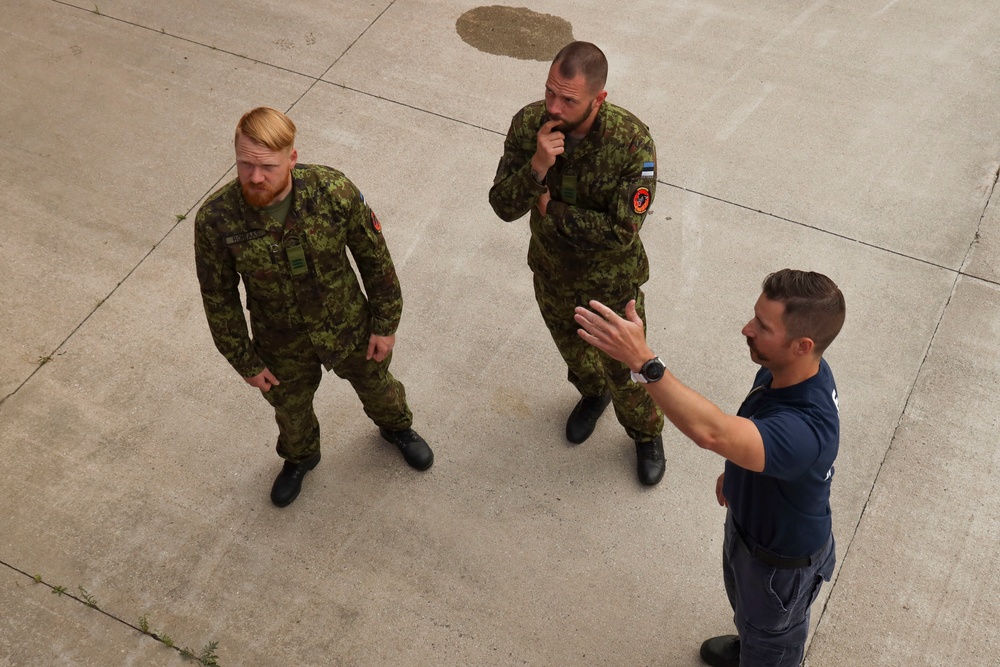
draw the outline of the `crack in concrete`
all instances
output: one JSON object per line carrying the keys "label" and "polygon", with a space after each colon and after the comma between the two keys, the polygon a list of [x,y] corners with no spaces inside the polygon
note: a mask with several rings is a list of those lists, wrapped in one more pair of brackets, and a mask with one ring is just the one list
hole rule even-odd
{"label": "crack in concrete", "polygon": [[979,239],[979,231],[995,192],[1000,175],[1000,162],[999,160],[993,173],[992,183],[978,223],[976,232],[963,261],[962,268],[956,271],[949,295],[943,306],[908,391],[898,420],[889,439],[889,443],[868,491],[861,511],[842,556],[839,560],[836,575],[831,584],[830,591],[825,600],[823,606],[819,611],[816,632],[818,632],[830,600],[833,596],[839,581],[839,574],[850,557],[856,536],[865,517],[887,460],[895,446],[898,432],[905,418],[918,381],[932,349],[937,335],[952,300],[955,295],[959,281],[964,277],[998,286],[997,282],[977,277],[967,273],[964,270]]}
{"label": "crack in concrete", "polygon": [[[145,631],[140,627],[115,615],[100,607],[94,598],[80,585],[80,595],[73,593],[58,585],[54,585],[46,581],[39,575],[31,575],[18,567],[0,559],[0,565],[7,568],[16,573],[23,575],[37,585],[46,587],[53,593],[57,593],[59,597],[66,597],[121,624],[138,633],[154,640],[175,651],[183,657],[188,657],[198,663],[205,664],[197,656],[193,649],[177,645],[171,640],[165,640],[166,635],[162,630],[158,633],[148,629]],[[139,618],[144,619],[145,615]]]}

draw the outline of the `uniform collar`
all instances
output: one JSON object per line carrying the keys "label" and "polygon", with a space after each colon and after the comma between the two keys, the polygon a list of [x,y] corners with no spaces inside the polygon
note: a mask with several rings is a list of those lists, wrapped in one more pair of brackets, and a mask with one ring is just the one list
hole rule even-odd
{"label": "uniform collar", "polygon": [[252,206],[247,201],[237,180],[237,188],[239,192],[240,205],[244,219],[251,222],[251,227],[255,229],[263,229],[269,232],[281,234],[284,230],[293,228],[301,218],[303,199],[299,194],[304,191],[305,184],[300,170],[296,167],[292,171],[292,188],[288,195],[292,199],[286,219],[283,225],[265,213],[263,209]]}
{"label": "uniform collar", "polygon": [[606,101],[602,103],[594,122],[587,134],[581,139],[572,152],[571,158],[588,153],[597,148],[603,141],[606,122],[607,108],[608,104]]}

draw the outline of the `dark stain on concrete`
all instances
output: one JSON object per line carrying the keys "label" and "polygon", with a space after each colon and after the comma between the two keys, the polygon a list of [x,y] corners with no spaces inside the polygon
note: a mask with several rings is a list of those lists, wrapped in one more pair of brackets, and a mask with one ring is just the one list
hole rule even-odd
{"label": "dark stain on concrete", "polygon": [[550,62],[562,47],[574,40],[571,23],[559,17],[535,12],[527,8],[499,6],[494,5],[474,8],[461,15],[456,23],[456,30],[463,41],[484,52],[524,60],[534,60]]}

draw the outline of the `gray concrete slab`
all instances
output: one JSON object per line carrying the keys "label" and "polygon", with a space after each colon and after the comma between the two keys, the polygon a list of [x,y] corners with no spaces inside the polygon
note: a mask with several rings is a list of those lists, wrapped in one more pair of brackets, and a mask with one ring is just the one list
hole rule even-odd
{"label": "gray concrete slab", "polygon": [[922,369],[854,540],[809,653],[814,664],[863,665],[943,665],[995,663],[1000,643],[994,626],[1000,607],[995,591],[996,573],[987,555],[1000,537],[1000,494],[995,483],[1000,457],[996,436],[998,425],[996,406],[1000,368],[995,350],[1000,323],[1000,293],[996,285],[964,277],[959,282]]}
{"label": "gray concrete slab", "polygon": [[[5,612],[4,632],[0,634],[0,666],[15,667],[23,665],[50,665],[54,667],[102,667],[111,664],[127,667],[142,667],[154,665],[174,666],[185,663],[177,652],[150,638],[144,637],[136,630],[131,630],[117,620],[88,607],[72,596],[81,597],[82,593],[72,583],[54,584],[67,590],[62,596],[54,594],[53,588],[43,583],[36,583],[30,576],[2,567],[0,571],[0,603]],[[199,653],[205,646],[200,644],[196,649]],[[99,607],[103,601],[95,599]]]}
{"label": "gray concrete slab", "polygon": [[[946,9],[932,0],[904,3],[884,0],[835,4],[820,0],[806,4],[714,2],[665,3],[655,8],[644,2],[617,3],[613,18],[601,2],[546,3],[543,11],[571,21],[575,37],[603,44],[610,60],[609,99],[632,110],[650,125],[658,147],[661,180],[954,269],[959,269],[994,179],[1000,136],[993,114],[993,91],[1000,89],[996,55],[1000,39],[990,27],[1000,21],[1000,5],[982,2],[950,3]],[[541,98],[547,64],[482,53],[462,41],[453,29],[456,19],[477,3],[399,0],[323,78],[505,133],[510,118],[525,101]]]}
{"label": "gray concrete slab", "polygon": [[[356,8],[358,17],[387,10],[376,21],[321,25],[325,41],[306,53],[284,27],[315,4],[255,5],[259,22],[233,19],[228,46],[209,43],[214,7],[163,8],[117,2],[90,12],[55,2],[16,0],[14,28],[0,29],[0,50],[12,59],[0,82],[18,106],[7,114],[4,157],[38,146],[71,166],[53,173],[38,166],[0,171],[17,197],[5,224],[0,258],[15,270],[0,304],[40,319],[3,331],[5,365],[28,378],[34,349],[10,351],[50,335],[38,355],[53,355],[14,396],[0,393],[0,447],[11,462],[0,474],[11,501],[0,516],[5,605],[37,619],[37,629],[11,614],[0,620],[0,662],[103,664],[175,664],[169,650],[91,610],[38,612],[37,588],[11,567],[91,592],[106,612],[129,623],[143,614],[185,645],[219,640],[220,665],[696,664],[700,640],[732,629],[718,566],[723,515],[712,494],[721,461],[668,430],[666,478],[653,490],[635,482],[633,445],[609,417],[585,446],[570,449],[562,439],[563,421],[575,397],[534,305],[526,266],[527,225],[497,221],[485,201],[510,113],[539,93],[546,64],[484,55],[454,37],[454,20],[473,4],[397,2]],[[563,11],[580,36],[603,43],[617,72],[637,71],[644,48],[655,85],[625,85],[613,94],[655,125],[664,180],[643,234],[654,266],[646,290],[653,345],[680,377],[729,411],[739,405],[754,370],[740,335],[765,272],[788,265],[825,271],[848,293],[849,322],[828,355],[837,375],[845,421],[833,501],[843,572],[821,595],[810,664],[868,664],[874,647],[885,665],[942,664],[968,636],[987,660],[998,636],[985,619],[996,612],[978,593],[997,577],[977,566],[950,568],[946,585],[931,578],[939,558],[889,522],[906,513],[954,541],[959,563],[975,562],[977,539],[994,537],[989,490],[968,479],[991,420],[972,417],[966,432],[937,421],[927,406],[955,398],[975,416],[995,405],[985,365],[966,394],[937,388],[964,387],[975,352],[988,360],[996,289],[954,273],[981,230],[966,269],[987,275],[993,207],[980,224],[999,152],[981,100],[996,71],[995,35],[977,27],[996,10],[987,3],[961,2],[946,16],[925,2],[749,8],[705,3],[627,4],[615,18],[593,1]],[[357,182],[378,212],[402,279],[406,304],[393,369],[406,384],[418,427],[437,449],[435,468],[416,474],[378,437],[348,386],[329,375],[317,395],[325,455],[293,507],[277,511],[266,499],[278,462],[269,410],[215,352],[204,323],[192,265],[190,218],[174,228],[173,214],[192,210],[215,182],[231,177],[231,129],[240,112],[260,102],[288,109],[300,128],[300,159],[340,167]],[[68,191],[33,229],[37,234],[99,236],[102,220],[128,252],[93,255],[90,245],[58,245],[59,271],[42,278],[24,268],[44,254],[18,221],[33,200]],[[925,445],[914,433],[948,428],[956,458],[947,507],[932,503],[925,456],[900,455]],[[53,74],[41,44],[79,45],[100,55],[89,66]],[[124,158],[82,178],[83,155],[108,144]],[[928,168],[924,144],[903,151],[917,118],[929,144],[953,151]],[[844,134],[871,151],[857,172],[836,140]],[[87,299],[94,283],[95,308],[67,310],[62,293]],[[954,225],[911,224],[921,205]],[[913,117],[911,109],[948,95],[953,103]],[[44,638],[65,628],[72,642],[47,645]],[[73,214],[111,201],[80,226]],[[780,201],[785,219],[753,212]],[[921,500],[898,509],[897,487]],[[89,142],[58,141],[62,125]],[[904,639],[927,636],[919,656]],[[191,60],[163,92],[154,87]],[[157,180],[149,176],[151,155],[161,158]],[[888,207],[872,228],[876,200]],[[260,31],[272,15],[279,32]],[[983,616],[958,613],[971,602]],[[338,62],[338,43],[354,44]]]}
{"label": "gray concrete slab", "polygon": [[7,314],[0,323],[0,365],[0,399],[16,389],[99,304],[190,208],[194,200],[207,193],[232,161],[231,149],[218,139],[244,109],[261,100],[287,108],[307,87],[307,79],[102,16],[52,2],[12,0],[5,7],[0,49],[5,65],[0,72],[0,86],[5,102],[0,112],[0,183],[7,194],[7,214],[1,218],[0,262],[5,268],[5,288],[0,294],[0,308]]}
{"label": "gray concrete slab", "polygon": [[331,66],[392,2],[388,0],[361,3],[344,0],[323,3],[319,12],[315,3],[308,0],[270,1],[248,3],[230,0],[207,4],[196,0],[162,3],[127,0],[104,0],[97,3],[79,0],[64,0],[66,4],[109,18],[139,26],[233,54],[317,78]]}
{"label": "gray concrete slab", "polygon": [[[5,553],[17,563],[47,563],[60,578],[77,579],[124,616],[147,613],[182,635],[211,635],[230,664],[272,664],[289,655],[301,664],[319,664],[318,654],[349,656],[361,664],[502,664],[512,657],[534,664],[697,664],[693,652],[703,634],[726,630],[728,615],[716,570],[722,513],[710,496],[721,462],[668,431],[670,470],[661,486],[649,492],[633,481],[631,444],[610,419],[587,446],[569,449],[560,437],[563,420],[574,399],[525,285],[523,224],[506,225],[478,210],[465,218],[482,245],[465,247],[468,268],[500,263],[523,275],[502,293],[467,270],[447,271],[456,249],[431,242],[399,260],[409,303],[394,366],[409,388],[418,426],[437,447],[438,463],[428,475],[411,474],[375,436],[346,385],[328,377],[318,400],[328,444],[323,462],[290,512],[274,510],[265,499],[277,462],[267,407],[237,380],[211,347],[198,305],[193,274],[162,277],[191,261],[188,230],[177,229],[77,333],[64,351],[1,409],[20,416],[0,436],[19,449],[75,434],[18,475],[25,501],[4,526]],[[654,340],[677,372],[723,405],[737,405],[753,372],[738,334],[762,273],[772,265],[806,259],[786,250],[803,246],[811,231],[667,188],[647,234],[651,251],[661,259],[649,291]],[[882,457],[901,389],[866,376],[867,358],[839,359],[842,392],[870,411],[857,422],[880,422],[865,455]],[[387,237],[401,241],[447,237],[466,201],[458,199],[428,227],[406,215],[383,215]],[[854,491],[871,487],[870,471],[846,458],[838,478],[838,531],[849,530],[861,512]],[[809,245],[859,282],[870,267],[873,251],[830,236]],[[918,283],[946,294],[935,271],[889,255],[881,268],[891,286]],[[442,119],[407,111],[416,152],[432,156]],[[315,90],[297,111],[305,129],[311,114],[335,108],[340,92]],[[363,127],[383,104],[356,95],[354,122]],[[114,359],[120,370],[94,386],[87,381]],[[733,289],[718,290],[719,266],[732,267]],[[380,201],[380,188],[416,186],[398,180],[368,188],[369,200]],[[916,342],[904,354],[914,370],[924,352]],[[715,348],[720,364],[707,371],[700,357]],[[314,137],[317,155],[338,153],[321,137]],[[927,307],[924,292],[913,292],[912,311]],[[53,564],[50,553],[57,539],[67,554]],[[441,341],[465,338],[461,354]],[[48,516],[42,531],[30,523],[39,512]],[[162,296],[155,304],[141,298],[155,290]],[[706,318],[704,330],[684,324]],[[183,369],[183,379],[162,369]],[[477,151],[482,167],[490,151]]]}

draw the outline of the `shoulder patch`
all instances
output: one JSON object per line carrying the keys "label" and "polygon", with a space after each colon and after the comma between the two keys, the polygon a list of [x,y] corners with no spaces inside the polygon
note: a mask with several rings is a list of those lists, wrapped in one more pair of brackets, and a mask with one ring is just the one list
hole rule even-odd
{"label": "shoulder patch", "polygon": [[653,178],[655,171],[655,162],[644,162],[643,165],[641,175],[642,178]]}
{"label": "shoulder patch", "polygon": [[372,226],[377,233],[381,233],[381,226],[379,221],[374,211],[370,209],[370,214]]}
{"label": "shoulder patch", "polygon": [[644,187],[640,187],[635,190],[632,199],[632,205],[633,211],[637,214],[644,214],[650,205],[650,192],[648,188]]}

